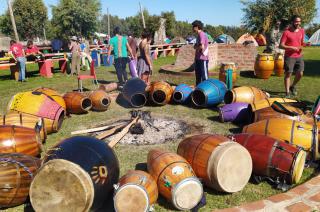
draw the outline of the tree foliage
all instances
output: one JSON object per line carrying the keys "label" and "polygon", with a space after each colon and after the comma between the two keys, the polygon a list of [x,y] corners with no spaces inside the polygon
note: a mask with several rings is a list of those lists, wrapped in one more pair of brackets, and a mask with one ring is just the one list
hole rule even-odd
{"label": "tree foliage", "polygon": [[[47,9],[42,0],[15,0],[12,6],[16,24],[18,34],[21,39],[31,39],[38,36],[42,38],[44,24],[48,20],[47,13]],[[8,9],[5,14],[0,20],[1,30],[4,34],[11,35],[13,34],[13,30],[11,21]]]}

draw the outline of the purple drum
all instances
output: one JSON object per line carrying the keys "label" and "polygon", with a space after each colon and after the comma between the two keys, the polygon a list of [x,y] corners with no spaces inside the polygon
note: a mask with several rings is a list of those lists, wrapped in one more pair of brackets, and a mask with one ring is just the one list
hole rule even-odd
{"label": "purple drum", "polygon": [[137,61],[133,59],[130,59],[129,65],[129,69],[130,71],[131,77],[138,77],[137,72],[137,68],[136,70],[137,65]]}
{"label": "purple drum", "polygon": [[236,102],[237,103],[227,104],[219,108],[219,117],[221,122],[231,122],[229,121],[236,123],[248,123],[250,119],[251,115],[251,112],[248,107],[249,105],[248,103]]}

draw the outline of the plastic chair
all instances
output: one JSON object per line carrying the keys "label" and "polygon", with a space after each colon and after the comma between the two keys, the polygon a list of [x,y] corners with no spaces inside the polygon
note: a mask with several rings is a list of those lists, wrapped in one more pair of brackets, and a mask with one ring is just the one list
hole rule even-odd
{"label": "plastic chair", "polygon": [[80,92],[83,92],[82,80],[88,79],[92,79],[94,85],[98,85],[98,81],[97,80],[95,71],[94,66],[95,62],[93,59],[90,65],[90,75],[78,75],[78,90],[80,90]]}

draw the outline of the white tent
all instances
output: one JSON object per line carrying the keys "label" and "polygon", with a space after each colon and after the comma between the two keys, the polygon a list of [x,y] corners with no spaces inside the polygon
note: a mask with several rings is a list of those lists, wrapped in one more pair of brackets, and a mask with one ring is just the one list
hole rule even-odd
{"label": "white tent", "polygon": [[316,46],[320,46],[320,29],[318,29],[311,37],[309,40],[309,42],[312,44],[310,45]]}
{"label": "white tent", "polygon": [[95,35],[98,37],[107,37],[107,35],[103,33],[95,32]]}

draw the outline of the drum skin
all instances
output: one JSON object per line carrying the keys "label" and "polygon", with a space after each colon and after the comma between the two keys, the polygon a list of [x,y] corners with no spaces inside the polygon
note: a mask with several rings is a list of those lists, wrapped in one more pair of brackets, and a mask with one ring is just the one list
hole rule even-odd
{"label": "drum skin", "polygon": [[50,97],[55,101],[62,107],[63,107],[65,111],[66,109],[66,104],[61,94],[59,93],[55,90],[50,88],[45,87],[41,87],[36,89],[33,91],[37,91],[42,93]]}
{"label": "drum skin", "polygon": [[[221,135],[201,134],[186,138],[178,145],[177,153],[186,159],[191,165],[198,177],[204,181],[206,185],[219,191],[228,192],[230,193],[242,190],[249,180],[252,172],[252,161],[249,152],[242,146]],[[237,160],[237,163],[233,162]]]}
{"label": "drum skin", "polygon": [[284,142],[286,142],[292,145],[303,148],[306,152],[311,152],[314,159],[318,158],[318,129],[316,125],[310,125],[299,121],[282,118],[269,118],[271,119],[262,120],[251,124],[244,127],[242,131],[244,133],[252,133],[266,135]]}
{"label": "drum skin", "polygon": [[277,55],[276,53],[274,64],[274,72],[276,76],[281,77],[284,75],[284,58],[283,54],[278,53]]}
{"label": "drum skin", "polygon": [[106,111],[108,108],[111,102],[111,100],[110,98],[105,91],[99,90],[97,90],[90,93],[89,94],[89,99],[90,99],[92,103],[92,107],[91,109],[95,111]]}
{"label": "drum skin", "polygon": [[276,179],[278,178],[283,181],[284,180],[291,184],[298,183],[302,175],[305,163],[306,157],[306,153],[302,150],[284,142],[282,142],[268,136],[256,134],[236,134],[232,136],[234,140],[245,147],[249,151],[252,158],[253,164],[253,174],[260,176],[267,176]]}
{"label": "drum skin", "polygon": [[150,91],[149,96],[150,94],[150,100],[157,105],[164,105],[169,103],[171,99],[173,93],[173,89],[167,82],[161,81],[157,81],[159,82],[152,82],[150,86]]}
{"label": "drum skin", "polygon": [[235,81],[236,83],[237,75],[237,69],[235,63],[222,63],[220,67],[219,76],[219,80],[225,83],[226,83],[226,72],[228,69],[232,69],[232,84],[234,85]]}
{"label": "drum skin", "polygon": [[26,201],[29,194],[29,188],[32,181],[37,170],[41,164],[41,160],[37,158],[30,156],[22,154],[16,153],[11,153],[9,154],[0,154],[0,208],[11,207],[17,206],[22,204]]}
{"label": "drum skin", "polygon": [[153,149],[149,151],[147,161],[148,171],[152,177],[156,180],[160,194],[165,197],[168,201],[172,202],[177,209],[184,210],[190,209],[196,206],[199,201],[200,201],[203,194],[203,190],[202,186],[200,182],[194,173],[189,163],[183,158],[177,154],[157,149]]}
{"label": "drum skin", "polygon": [[19,126],[11,125],[6,125],[4,126],[0,126],[0,153],[21,153],[26,155],[35,156],[39,156],[42,150],[42,145],[39,133],[33,129]]}
{"label": "drum skin", "polygon": [[151,175],[143,171],[137,170],[130,170],[123,176],[119,180],[118,187],[115,192],[114,201],[115,210],[118,212],[126,211],[128,212],[133,211],[131,212],[142,211],[149,211],[151,205],[152,205],[157,201],[158,195],[158,191],[157,184]]}
{"label": "drum skin", "polygon": [[82,114],[86,113],[91,109],[92,105],[90,98],[88,98],[85,94],[78,92],[67,92],[63,97],[66,103],[67,111],[67,113],[72,114]]}
{"label": "drum skin", "polygon": [[242,86],[240,87],[234,88],[231,90],[227,91],[224,97],[224,102],[227,104],[238,102],[246,103],[250,104],[256,101],[262,100],[267,98],[267,95],[261,90],[255,87],[249,86]]}
{"label": "drum skin", "polygon": [[272,54],[258,54],[256,60],[254,68],[257,78],[265,79],[269,79],[274,70],[274,58]]}
{"label": "drum skin", "polygon": [[296,100],[284,98],[268,98],[261,100],[252,102],[251,104],[250,102],[252,112],[253,112],[260,109],[264,108],[269,107],[276,101],[280,103],[293,103],[297,102]]}
{"label": "drum skin", "polygon": [[72,211],[72,209],[84,211],[91,209],[96,210],[101,207],[108,198],[113,192],[113,185],[117,183],[119,178],[119,165],[118,160],[113,150],[104,142],[93,137],[79,136],[75,136],[62,141],[48,151],[43,160],[44,164],[38,173],[31,185],[30,192],[30,199],[32,204],[36,211],[45,211],[49,204],[53,211]]}

